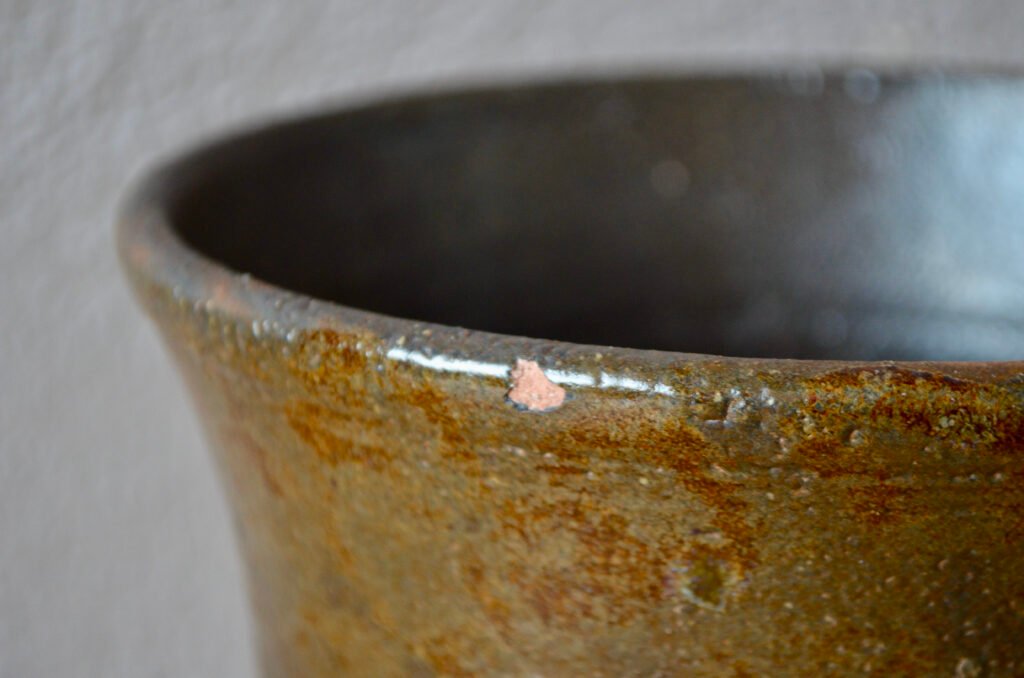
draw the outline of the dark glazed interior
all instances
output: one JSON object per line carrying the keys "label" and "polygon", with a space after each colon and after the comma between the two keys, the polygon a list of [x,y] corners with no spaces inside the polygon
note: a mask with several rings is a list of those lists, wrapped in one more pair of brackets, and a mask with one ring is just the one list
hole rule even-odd
{"label": "dark glazed interior", "polygon": [[544,86],[410,99],[272,128],[210,149],[180,166],[170,207],[174,227],[190,245],[215,260],[291,290],[390,315],[512,334],[587,343],[744,356],[873,359],[1021,359],[1024,353],[1024,86],[1014,78],[877,78],[864,70],[822,78],[812,72],[773,78],[696,79]]}

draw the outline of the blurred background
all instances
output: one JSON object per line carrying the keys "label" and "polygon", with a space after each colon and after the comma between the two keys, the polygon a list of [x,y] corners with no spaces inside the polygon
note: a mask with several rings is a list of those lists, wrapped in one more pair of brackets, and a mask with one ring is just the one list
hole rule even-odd
{"label": "blurred background", "polygon": [[254,667],[242,572],[225,503],[184,393],[154,331],[130,299],[114,256],[112,223],[117,204],[131,178],[158,158],[228,128],[330,103],[361,100],[399,90],[524,77],[659,70],[729,70],[746,67],[905,63],[1024,65],[1024,4],[1015,0],[911,3],[736,0],[636,2],[601,0],[482,2],[478,0],[307,2],[184,0],[177,2],[0,0],[0,435],[0,676],[252,676]]}

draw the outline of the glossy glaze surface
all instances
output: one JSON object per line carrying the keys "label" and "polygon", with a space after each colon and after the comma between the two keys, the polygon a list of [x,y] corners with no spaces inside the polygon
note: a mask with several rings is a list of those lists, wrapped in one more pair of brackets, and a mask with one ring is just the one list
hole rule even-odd
{"label": "glossy glaze surface", "polygon": [[[1017,675],[1024,668],[1024,363],[785,360],[779,356],[885,358],[1017,358],[1020,321],[1018,224],[1024,89],[1015,79],[881,79],[856,71],[843,77],[657,81],[514,89],[410,100],[273,128],[200,152],[151,180],[124,214],[120,241],[127,270],[192,388],[230,493],[248,563],[266,675]],[[508,396],[523,373],[519,361],[533,362],[566,396],[534,411]],[[530,335],[692,351],[673,353],[530,339]],[[473,326],[473,331],[379,314],[375,311]],[[752,359],[696,354],[697,349],[764,356]]]}

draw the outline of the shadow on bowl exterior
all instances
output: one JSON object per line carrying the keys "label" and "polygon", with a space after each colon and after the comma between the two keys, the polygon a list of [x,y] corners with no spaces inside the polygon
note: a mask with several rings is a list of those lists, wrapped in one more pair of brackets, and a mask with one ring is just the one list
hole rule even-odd
{"label": "shadow on bowl exterior", "polygon": [[120,254],[139,298],[158,325],[191,390],[227,488],[246,561],[264,671],[267,676],[662,675],[1018,675],[1024,672],[1024,454],[1024,229],[1024,82],[1005,76],[884,75],[855,71],[746,77],[637,79],[519,86],[412,97],[270,126],[193,152],[149,177],[125,207],[119,227]]}

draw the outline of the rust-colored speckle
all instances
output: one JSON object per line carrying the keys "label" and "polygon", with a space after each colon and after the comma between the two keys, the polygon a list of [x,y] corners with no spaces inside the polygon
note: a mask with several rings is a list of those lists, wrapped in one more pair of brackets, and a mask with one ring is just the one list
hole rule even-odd
{"label": "rust-colored speckle", "polygon": [[436,427],[440,443],[440,451],[445,457],[465,462],[472,462],[476,460],[476,455],[463,430],[464,426],[458,419],[459,407],[449,401],[445,394],[425,380],[421,385],[414,388],[405,389],[392,394],[394,401],[417,408],[431,425]]}
{"label": "rust-colored speckle", "polygon": [[732,666],[733,678],[754,678],[755,674],[751,672],[747,663],[737,659]]}
{"label": "rust-colored speckle", "polygon": [[977,383],[937,373],[896,367],[840,369],[810,380],[806,384],[807,398],[802,412],[807,432],[813,437],[837,433],[847,426],[861,425],[889,430],[896,429],[937,439],[961,442],[988,448],[1024,445],[1024,410],[1020,401],[996,385]]}
{"label": "rust-colored speckle", "polygon": [[361,392],[369,372],[367,356],[355,346],[361,342],[371,343],[372,339],[362,335],[348,334],[329,329],[319,329],[302,334],[297,348],[286,361],[289,371],[299,379],[311,393],[330,399],[333,403],[359,410],[365,405]]}
{"label": "rust-colored speckle", "polygon": [[848,490],[851,500],[851,507],[858,517],[872,525],[878,526],[895,523],[908,517],[912,514],[914,508],[913,499],[921,490],[910,487],[902,487],[890,484],[877,483],[865,486],[853,487]]}
{"label": "rust-colored speckle", "polygon": [[355,440],[342,434],[353,424],[342,415],[325,407],[307,403],[293,403],[286,408],[286,417],[290,427],[316,454],[321,460],[333,466],[342,463],[355,463],[379,470],[393,459],[394,455],[386,448],[375,444]]}
{"label": "rust-colored speckle", "polygon": [[550,556],[548,564],[525,571],[511,573],[513,583],[522,593],[544,625],[575,627],[587,619],[601,619],[607,623],[622,624],[634,619],[648,605],[659,600],[663,594],[664,569],[669,561],[685,557],[683,544],[650,545],[630,532],[627,520],[620,514],[597,505],[593,499],[584,496],[578,501],[560,500],[534,503],[522,501],[507,504],[503,513],[505,527],[525,542],[523,546],[540,554],[548,550],[551,539],[564,540],[564,547],[571,547],[572,561]]}
{"label": "rust-colored speckle", "polygon": [[498,596],[494,595],[485,580],[485,565],[478,554],[468,554],[463,565],[466,583],[472,594],[482,607],[489,621],[497,627],[502,633],[509,634],[510,612],[508,604]]}
{"label": "rust-colored speckle", "polygon": [[710,472],[713,465],[732,466],[733,462],[696,430],[678,419],[660,422],[640,411],[615,418],[592,418],[558,431],[541,441],[540,448],[551,451],[555,456],[579,463],[591,456],[608,461],[672,471],[672,481],[697,497],[715,513],[711,523],[723,532],[729,541],[729,558],[740,562],[745,566],[753,566],[757,560],[753,531],[746,519],[748,503],[739,496],[740,485],[713,477]]}
{"label": "rust-colored speckle", "polygon": [[474,678],[475,674],[461,667],[458,657],[445,650],[446,644],[444,637],[432,640],[425,648],[425,653],[430,664],[436,675],[448,678]]}

